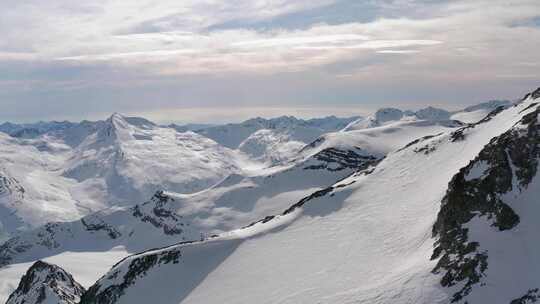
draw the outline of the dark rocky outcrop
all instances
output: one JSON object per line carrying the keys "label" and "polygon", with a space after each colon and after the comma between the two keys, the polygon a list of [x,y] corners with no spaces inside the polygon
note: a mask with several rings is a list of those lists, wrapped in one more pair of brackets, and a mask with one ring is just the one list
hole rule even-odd
{"label": "dark rocky outcrop", "polygon": [[325,169],[331,171],[341,171],[346,169],[361,170],[366,168],[376,163],[379,159],[371,155],[362,155],[358,153],[361,149],[357,148],[357,152],[350,150],[342,150],[334,148],[327,148],[318,153],[313,158],[320,163],[319,164],[307,166],[303,169],[308,170],[314,170]]}
{"label": "dark rocky outcrop", "polygon": [[539,288],[529,289],[528,291],[525,295],[519,298],[515,299],[510,302],[510,304],[529,304],[538,302],[540,299]]}
{"label": "dark rocky outcrop", "polygon": [[113,267],[111,272],[100,280],[118,281],[118,284],[112,284],[104,288],[98,283],[94,284],[81,298],[80,304],[111,304],[116,302],[124,293],[125,289],[134,284],[137,279],[146,274],[148,270],[158,265],[162,265],[172,263],[177,264],[181,256],[180,248],[176,248],[153,254],[140,254],[129,262],[127,268],[118,267],[126,261],[126,259],[122,260]]}
{"label": "dark rocky outcrop", "polygon": [[154,195],[151,200],[141,205],[142,206],[136,205],[133,209],[133,216],[140,219],[141,221],[149,223],[158,228],[162,228],[164,233],[168,235],[175,235],[182,234],[184,230],[181,228],[187,225],[182,222],[182,216],[178,215],[170,209],[169,205],[175,200],[161,191],[157,191]]}
{"label": "dark rocky outcrop", "polygon": [[80,284],[76,282],[70,274],[58,266],[39,261],[33,264],[22,278],[17,288],[10,296],[6,304],[34,304],[45,303],[74,304],[79,303],[80,297],[86,291]]}
{"label": "dark rocky outcrop", "polygon": [[[470,293],[474,285],[481,284],[481,280],[489,264],[489,252],[482,250],[479,241],[469,239],[469,230],[465,225],[475,217],[481,217],[489,221],[491,225],[500,231],[512,229],[520,223],[520,218],[509,205],[503,201],[502,195],[511,191],[520,191],[526,188],[536,175],[540,156],[540,128],[538,124],[538,117],[540,110],[538,109],[526,115],[511,129],[500,136],[492,139],[490,143],[484,147],[480,154],[457,174],[452,179],[433,228],[433,236],[437,238],[432,259],[439,259],[434,272],[442,275],[441,284],[446,287],[456,286],[460,282],[462,287],[453,295],[452,302],[460,301]],[[484,168],[480,176],[471,176],[474,169],[478,170],[479,165]],[[463,137],[463,133],[455,139]]]}

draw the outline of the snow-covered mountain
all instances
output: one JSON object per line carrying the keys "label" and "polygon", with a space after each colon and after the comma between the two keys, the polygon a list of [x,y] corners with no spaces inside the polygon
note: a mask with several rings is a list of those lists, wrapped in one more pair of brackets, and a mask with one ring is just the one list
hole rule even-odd
{"label": "snow-covered mountain", "polygon": [[[271,120],[260,119],[184,132],[173,126],[162,127],[142,118],[131,118],[116,114],[101,122],[85,122],[23,138],[0,134],[0,219],[10,239],[0,245],[0,302],[16,289],[18,279],[39,259],[65,268],[83,286],[72,284],[62,292],[82,298],[81,303],[252,303],[309,303],[526,303],[539,296],[536,263],[535,211],[536,173],[540,148],[538,137],[539,89],[518,103],[491,102],[455,112],[430,107],[415,112],[386,108],[366,118],[302,120],[287,116]],[[33,303],[43,283],[37,281],[14,293],[17,303]],[[514,260],[524,261],[515,267],[507,267]],[[76,261],[88,261],[89,268]]]}
{"label": "snow-covered mountain", "polygon": [[12,233],[19,229],[39,226],[49,222],[77,220],[89,213],[115,205],[131,205],[143,201],[153,195],[157,190],[164,189],[181,193],[192,193],[208,188],[232,173],[240,172],[247,158],[207,138],[192,132],[180,133],[170,128],[162,128],[144,119],[124,117],[116,113],[106,121],[93,123],[86,122],[59,132],[55,130],[33,139],[16,138],[0,133],[0,173],[4,191],[0,192],[0,216],[3,234]]}
{"label": "snow-covered mountain", "polygon": [[260,130],[272,130],[289,134],[292,139],[306,143],[308,143],[324,133],[337,131],[343,128],[351,122],[359,119],[359,117],[341,118],[332,116],[321,118],[305,120],[299,119],[292,116],[283,116],[271,119],[260,118],[260,117],[248,120],[241,123],[216,126],[202,129],[196,132],[206,136],[227,147],[234,149],[238,147],[251,135]]}
{"label": "snow-covered mountain", "polygon": [[538,297],[537,228],[535,198],[538,193],[536,178],[539,154],[538,121],[540,110],[535,98],[540,97],[540,89],[520,103],[505,110],[499,108],[479,122],[440,134],[419,139],[390,154],[373,168],[367,168],[299,201],[280,213],[268,216],[255,224],[197,242],[183,243],[130,256],[116,265],[83,295],[81,303],[219,303],[223,302],[248,303],[303,303],[308,302],[339,303],[527,303]]}
{"label": "snow-covered mountain", "polygon": [[450,118],[450,112],[446,111],[447,110],[431,107],[426,107],[428,108],[421,109],[415,112],[411,111],[405,111],[395,108],[381,108],[372,115],[365,118],[360,118],[352,122],[343,129],[343,131],[349,131],[367,129],[382,126],[390,123],[394,123],[402,120],[409,121],[414,121],[414,120],[444,123],[452,125],[455,124]]}
{"label": "snow-covered mountain", "polygon": [[132,202],[151,195],[155,191],[162,188],[183,193],[193,193],[207,188],[230,174],[239,170],[236,155],[230,150],[209,139],[192,132],[180,133],[170,128],[162,128],[142,118],[127,118],[114,113],[98,131],[85,139],[74,151],[73,156],[67,160],[67,164],[62,175],[90,186],[106,187],[108,195],[107,200],[117,202]]}
{"label": "snow-covered mountain", "polygon": [[482,119],[492,111],[501,106],[505,108],[510,107],[512,103],[506,100],[493,100],[468,107],[461,110],[451,112],[443,109],[432,107],[428,107],[414,111],[407,110],[405,111],[395,108],[384,108],[377,110],[374,114],[364,118],[360,118],[352,122],[344,128],[344,131],[348,131],[366,129],[381,126],[403,120],[416,120],[437,122],[442,124],[446,123],[452,125],[457,122],[466,123],[474,123]]}
{"label": "snow-covered mountain", "polygon": [[37,137],[46,133],[59,131],[68,129],[73,127],[77,124],[66,121],[58,122],[57,120],[52,122],[42,122],[27,124],[17,124],[6,122],[0,125],[0,132],[8,134],[14,137],[23,138],[33,138]]}
{"label": "snow-covered mountain", "polygon": [[55,265],[40,261],[33,264],[22,278],[18,287],[10,296],[6,304],[76,304],[80,302],[80,298],[85,291],[83,287],[73,279],[73,277],[63,269]]}
{"label": "snow-covered mountain", "polygon": [[182,194],[159,191],[148,201],[131,207],[113,207],[93,213],[77,221],[49,223],[39,228],[22,233],[12,238],[0,246],[0,266],[37,260],[68,251],[106,251],[121,245],[128,251],[134,253],[149,248],[158,247],[182,241],[194,241],[248,225],[264,216],[277,212],[287,207],[291,201],[297,201],[317,190],[321,190],[356,171],[377,163],[383,156],[369,154],[364,150],[342,144],[338,147],[331,147],[327,144],[323,147],[313,147],[287,166],[264,170],[259,175],[249,176],[233,174],[207,190],[192,194]]}

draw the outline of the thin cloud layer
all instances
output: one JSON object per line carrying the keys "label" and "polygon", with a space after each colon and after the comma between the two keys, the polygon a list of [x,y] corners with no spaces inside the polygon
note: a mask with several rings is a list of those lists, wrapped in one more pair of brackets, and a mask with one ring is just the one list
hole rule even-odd
{"label": "thin cloud layer", "polygon": [[[0,115],[0,120],[48,119],[43,112],[31,111],[46,101],[72,118],[90,112],[156,112],[158,107],[187,108],[202,105],[220,107],[235,106],[260,110],[265,107],[292,108],[316,107],[326,109],[329,104],[339,104],[345,107],[379,104],[467,104],[489,98],[516,96],[536,85],[540,77],[538,73],[540,34],[540,4],[537,0],[494,1],[479,0],[437,1],[385,0],[360,2],[351,0],[278,0],[244,1],[218,0],[150,1],[101,0],[87,3],[64,0],[30,1],[0,4],[0,36],[0,105],[18,105]],[[45,113],[54,119],[55,113]]]}

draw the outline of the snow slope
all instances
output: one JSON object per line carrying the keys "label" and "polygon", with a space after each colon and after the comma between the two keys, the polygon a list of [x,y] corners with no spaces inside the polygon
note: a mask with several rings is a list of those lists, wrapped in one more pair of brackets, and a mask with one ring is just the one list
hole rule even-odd
{"label": "snow slope", "polygon": [[147,202],[130,207],[114,207],[93,213],[75,222],[51,223],[15,236],[0,246],[0,266],[21,262],[33,261],[67,251],[105,251],[120,245],[133,253],[149,248],[162,246],[182,241],[192,241],[248,225],[262,217],[279,211],[287,207],[290,203],[323,188],[352,173],[378,161],[378,157],[357,154],[354,147],[347,148],[342,145],[340,150],[333,148],[325,148],[307,158],[296,161],[287,166],[264,171],[263,174],[252,176],[232,175],[207,190],[192,194],[181,194],[159,191]]}
{"label": "snow slope", "polygon": [[[110,208],[87,216],[79,221],[63,223],[51,223],[12,238],[0,247],[0,265],[10,265],[0,269],[0,276],[9,276],[12,289],[4,285],[3,297],[13,290],[18,278],[16,274],[22,275],[28,266],[26,262],[45,258],[60,259],[68,252],[86,252],[91,255],[100,256],[119,246],[132,253],[182,241],[192,241],[248,225],[262,217],[279,211],[287,207],[291,201],[295,201],[340,179],[379,160],[375,158],[357,155],[352,152],[326,149],[309,158],[279,169],[274,169],[257,176],[232,175],[210,189],[191,195],[159,192],[149,201],[132,207]],[[79,268],[71,272],[79,281],[81,276]],[[305,175],[309,174],[310,178],[306,180]]]}
{"label": "snow slope", "polygon": [[[413,142],[397,152],[391,153],[373,169],[354,174],[326,190],[317,192],[292,206],[277,217],[269,217],[252,226],[200,242],[177,245],[132,256],[118,263],[84,294],[82,303],[225,303],[309,303],[448,303],[454,291],[443,287],[439,282],[444,275],[431,273],[438,261],[431,259],[435,240],[432,236],[432,228],[451,179],[462,168],[475,158],[492,139],[508,131],[526,115],[536,110],[537,106],[530,97],[524,102],[488,118],[480,123]],[[515,295],[505,294],[510,300]],[[497,299],[494,303],[506,303]]]}
{"label": "snow slope", "polygon": [[306,145],[306,142],[295,140],[289,133],[266,129],[261,129],[252,134],[239,145],[238,149],[248,155],[253,159],[271,165],[275,165],[291,159]]}
{"label": "snow slope", "polygon": [[180,133],[170,128],[162,128],[140,118],[127,118],[115,113],[99,131],[90,136],[75,149],[74,154],[68,161],[62,176],[72,178],[84,185],[106,187],[106,200],[121,203],[129,203],[151,195],[157,190],[162,189],[183,193],[191,193],[203,190],[230,174],[240,170],[237,157],[231,150],[222,147],[215,142],[192,132]]}
{"label": "snow slope", "polygon": [[358,129],[352,128],[347,131],[326,134],[319,138],[310,145],[303,149],[302,153],[310,155],[314,151],[318,151],[330,147],[353,146],[370,154],[378,157],[382,157],[400,148],[414,140],[426,136],[430,136],[453,130],[461,126],[460,122],[450,121],[433,121],[421,120],[412,117],[395,121],[391,121],[381,126],[368,128],[362,128]]}

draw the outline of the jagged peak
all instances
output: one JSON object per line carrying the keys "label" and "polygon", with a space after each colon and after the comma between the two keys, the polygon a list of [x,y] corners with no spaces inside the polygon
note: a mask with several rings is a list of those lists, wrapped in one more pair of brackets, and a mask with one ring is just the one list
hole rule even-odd
{"label": "jagged peak", "polygon": [[540,87],[538,88],[534,91],[531,94],[532,99],[536,99],[540,98]]}
{"label": "jagged peak", "polygon": [[540,98],[540,87],[537,88],[537,89],[533,91],[528,93],[520,100],[521,102],[527,100],[529,98],[533,99],[534,100]]}
{"label": "jagged peak", "polygon": [[6,304],[32,304],[47,303],[70,304],[78,303],[85,290],[79,283],[75,281],[71,275],[59,266],[47,263],[40,260],[32,265],[21,279],[17,289],[11,294]]}

